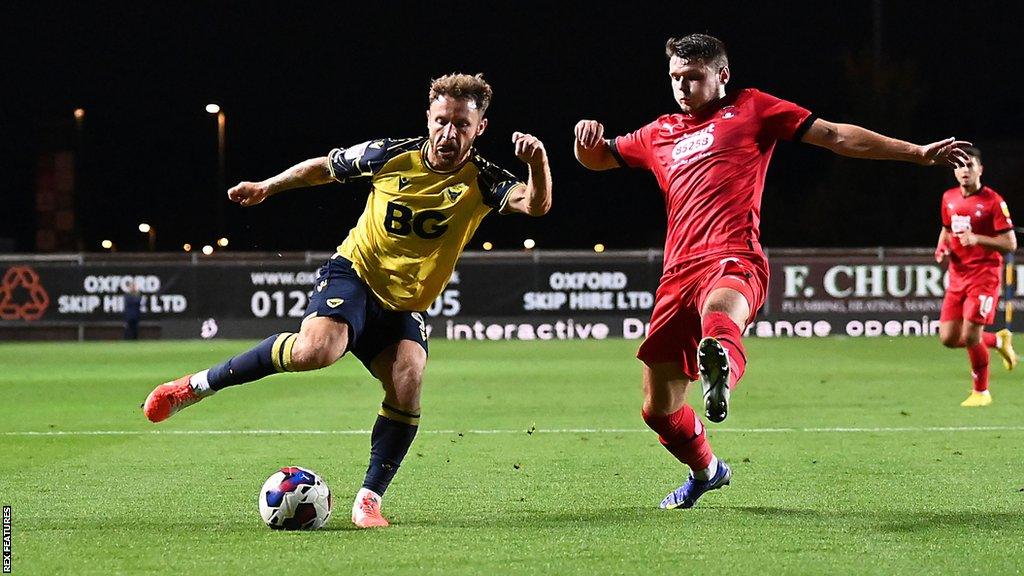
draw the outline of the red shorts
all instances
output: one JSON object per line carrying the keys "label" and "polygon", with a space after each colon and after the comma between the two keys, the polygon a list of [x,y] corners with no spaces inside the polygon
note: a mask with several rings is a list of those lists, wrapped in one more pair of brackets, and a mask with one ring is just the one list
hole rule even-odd
{"label": "red shorts", "polygon": [[696,351],[702,335],[701,311],[708,295],[716,288],[731,288],[743,294],[749,304],[750,314],[748,321],[752,320],[764,302],[769,276],[768,263],[762,255],[755,253],[744,253],[725,257],[717,257],[678,265],[665,272],[658,287],[648,335],[638,350],[637,357],[647,365],[672,362],[678,363],[684,375],[693,381],[698,378]]}
{"label": "red shorts", "polygon": [[994,322],[997,306],[1000,296],[999,282],[995,284],[981,285],[970,285],[962,290],[947,290],[941,309],[940,322],[954,321],[963,319],[976,324],[989,325]]}

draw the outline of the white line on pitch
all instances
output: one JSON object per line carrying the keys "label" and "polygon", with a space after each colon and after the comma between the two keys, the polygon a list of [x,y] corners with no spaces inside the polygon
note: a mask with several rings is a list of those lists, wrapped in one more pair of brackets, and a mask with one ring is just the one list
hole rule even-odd
{"label": "white line on pitch", "polygon": [[[70,436],[145,436],[168,435],[369,435],[371,430],[148,430],[100,430],[60,431],[10,431],[0,432],[4,436],[43,437]],[[745,433],[752,434],[775,433],[882,433],[905,432],[951,432],[1024,431],[1024,426],[955,426],[937,427],[838,427],[798,428],[707,428],[713,433]],[[418,434],[448,435],[461,434],[487,435],[532,433],[537,434],[601,434],[650,433],[650,430],[642,429],[565,428],[567,429],[534,429],[530,431],[522,429],[462,430],[423,430]]]}

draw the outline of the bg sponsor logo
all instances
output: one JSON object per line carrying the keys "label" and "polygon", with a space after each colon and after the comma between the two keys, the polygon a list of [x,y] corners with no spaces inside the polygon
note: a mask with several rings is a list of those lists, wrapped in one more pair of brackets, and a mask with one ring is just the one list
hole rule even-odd
{"label": "bg sponsor logo", "polygon": [[400,236],[408,236],[411,232],[422,239],[434,239],[443,235],[448,228],[444,223],[448,218],[442,211],[428,210],[417,213],[412,209],[399,203],[389,201],[387,205],[384,226],[388,233]]}

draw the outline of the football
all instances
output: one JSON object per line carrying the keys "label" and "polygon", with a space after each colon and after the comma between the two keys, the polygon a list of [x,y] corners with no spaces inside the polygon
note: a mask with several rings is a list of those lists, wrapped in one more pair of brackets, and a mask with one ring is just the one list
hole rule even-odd
{"label": "football", "polygon": [[325,525],[331,514],[332,500],[329,488],[320,476],[311,470],[292,466],[282,468],[270,476],[263,485],[258,496],[259,512],[264,522],[272,529],[295,530],[312,530],[320,528]]}

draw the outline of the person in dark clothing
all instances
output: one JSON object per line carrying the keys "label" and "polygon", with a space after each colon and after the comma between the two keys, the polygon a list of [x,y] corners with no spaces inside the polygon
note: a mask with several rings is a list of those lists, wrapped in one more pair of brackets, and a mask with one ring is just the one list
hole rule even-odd
{"label": "person in dark clothing", "polygon": [[130,282],[124,300],[124,319],[125,323],[124,340],[138,340],[138,328],[141,315],[141,295],[135,283]]}

